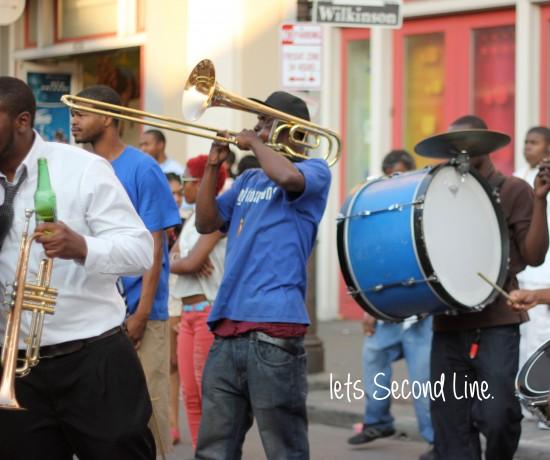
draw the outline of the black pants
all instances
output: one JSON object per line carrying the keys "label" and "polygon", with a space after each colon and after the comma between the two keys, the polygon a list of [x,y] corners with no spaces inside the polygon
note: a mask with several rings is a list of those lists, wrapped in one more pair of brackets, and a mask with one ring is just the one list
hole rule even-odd
{"label": "black pants", "polygon": [[152,410],[144,375],[136,353],[128,338],[122,332],[112,336],[88,344],[80,351],[53,358],[45,358],[25,377],[16,379],[16,397],[25,411],[14,411],[0,410],[0,459],[21,460],[72,460],[74,453],[81,460],[155,460],[155,441],[147,426]]}
{"label": "black pants", "polygon": [[[435,332],[433,336],[431,356],[431,381],[440,380],[441,374],[445,374],[445,400],[438,398],[432,402],[431,411],[434,430],[436,459],[441,460],[481,460],[481,453],[479,433],[483,434],[487,440],[485,460],[512,460],[518,445],[521,432],[521,408],[514,392],[514,383],[518,368],[519,342],[519,325],[510,325],[483,329],[479,331],[455,332],[451,333]],[[475,396],[459,399],[465,395],[464,384],[466,382],[487,382],[487,391],[491,396],[484,401]],[[479,349],[475,358],[471,360],[469,353],[472,342],[479,339]]]}

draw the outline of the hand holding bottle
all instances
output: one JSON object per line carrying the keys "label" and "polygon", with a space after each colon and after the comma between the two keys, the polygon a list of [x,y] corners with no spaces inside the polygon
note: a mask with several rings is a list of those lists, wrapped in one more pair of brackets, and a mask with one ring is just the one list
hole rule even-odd
{"label": "hand holding bottle", "polygon": [[83,236],[73,230],[61,221],[51,223],[44,223],[40,224],[36,227],[36,231],[42,234],[36,241],[42,244],[46,255],[51,258],[72,259],[82,261],[86,260],[87,252],[87,245]]}

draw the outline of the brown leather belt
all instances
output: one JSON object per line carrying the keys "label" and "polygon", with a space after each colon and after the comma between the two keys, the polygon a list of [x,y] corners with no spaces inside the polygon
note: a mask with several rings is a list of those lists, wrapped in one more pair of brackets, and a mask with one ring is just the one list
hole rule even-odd
{"label": "brown leather belt", "polygon": [[88,344],[98,341],[122,332],[124,331],[122,326],[117,326],[97,336],[84,339],[81,339],[40,347],[39,355],[41,359],[46,358],[53,358],[73,353],[82,349]]}

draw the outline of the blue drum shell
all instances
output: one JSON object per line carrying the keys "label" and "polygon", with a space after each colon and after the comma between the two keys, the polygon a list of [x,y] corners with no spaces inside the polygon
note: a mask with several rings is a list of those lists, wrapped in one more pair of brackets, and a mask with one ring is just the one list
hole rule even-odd
{"label": "blue drum shell", "polygon": [[[420,189],[426,189],[425,181],[429,182],[429,169],[403,174],[389,178],[382,178],[368,182],[344,203],[341,214],[348,217],[340,222],[339,253],[342,270],[354,296],[361,306],[381,319],[398,320],[417,314],[442,313],[449,309],[425,280],[427,276],[422,270],[417,251],[422,249],[421,244],[418,250],[415,239],[421,241],[421,235],[415,235],[414,208],[413,202],[417,200]],[[364,215],[365,211],[372,211],[369,216]],[[421,281],[410,284],[410,280]]]}

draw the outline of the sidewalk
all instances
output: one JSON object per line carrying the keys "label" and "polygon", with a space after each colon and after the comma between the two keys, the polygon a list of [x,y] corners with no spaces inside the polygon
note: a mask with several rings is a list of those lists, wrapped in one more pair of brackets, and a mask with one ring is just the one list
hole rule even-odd
{"label": "sidewalk", "polygon": [[[364,401],[354,399],[353,382],[362,379],[361,352],[363,338],[360,321],[341,321],[318,322],[318,336],[323,342],[325,353],[325,372],[321,374],[313,374],[309,376],[308,414],[311,423],[318,423],[341,428],[348,428],[351,437],[352,433],[352,425],[362,421]],[[550,431],[538,429],[536,423],[531,420],[523,420],[522,434],[518,451],[515,460],[550,460]],[[396,421],[397,436],[417,441],[421,440],[417,427],[413,409],[410,401],[399,400],[392,403],[392,412]],[[392,379],[399,382],[408,377],[403,359],[394,365],[394,373]],[[342,384],[347,381],[351,381],[349,399],[346,392],[346,387],[342,385],[341,399],[337,399],[336,394],[330,387],[331,377],[333,384],[338,381]]]}

